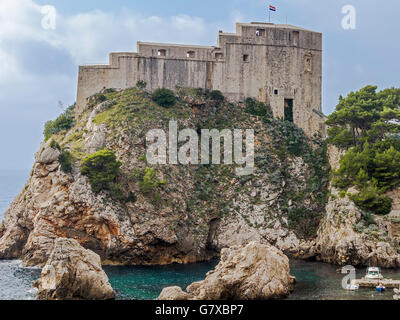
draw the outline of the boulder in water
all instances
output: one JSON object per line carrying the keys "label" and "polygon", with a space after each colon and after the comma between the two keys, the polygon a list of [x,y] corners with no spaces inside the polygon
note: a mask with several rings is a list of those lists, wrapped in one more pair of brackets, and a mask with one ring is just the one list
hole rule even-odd
{"label": "boulder in water", "polygon": [[245,246],[235,246],[227,249],[223,249],[221,253],[221,260],[214,270],[209,272],[204,280],[190,285],[185,292],[178,287],[170,287],[164,289],[158,299],[161,300],[263,300],[275,298],[286,297],[290,294],[293,289],[295,278],[290,275],[289,258],[276,248],[270,245],[252,242]]}
{"label": "boulder in water", "polygon": [[109,300],[115,298],[115,294],[110,284],[107,276],[101,267],[101,261],[99,256],[90,250],[84,249],[75,239],[59,238],[55,241],[53,250],[47,262],[42,271],[41,278],[34,283],[34,286],[38,288],[37,297],[40,300],[63,300],[67,299],[102,300]]}

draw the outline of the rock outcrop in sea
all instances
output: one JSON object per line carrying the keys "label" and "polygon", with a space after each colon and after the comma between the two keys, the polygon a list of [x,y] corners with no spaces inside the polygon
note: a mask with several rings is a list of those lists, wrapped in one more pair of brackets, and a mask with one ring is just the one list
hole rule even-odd
{"label": "rock outcrop in sea", "polygon": [[96,300],[109,300],[115,298],[115,294],[104,271],[102,270],[100,257],[90,250],[87,250],[80,246],[76,240],[64,238],[57,238],[54,243],[54,248],[46,264],[42,270],[41,278],[34,283],[34,286],[38,288],[37,299],[42,300],[69,300],[73,299]]}
{"label": "rock outcrop in sea", "polygon": [[236,246],[228,248],[222,250],[220,263],[216,266],[214,270],[207,273],[205,280],[191,284],[187,288],[185,293],[180,287],[169,287],[164,289],[159,296],[158,300],[263,300],[287,297],[293,290],[295,278],[290,275],[289,260],[281,251],[270,245],[256,243],[251,241],[248,245],[242,247]]}

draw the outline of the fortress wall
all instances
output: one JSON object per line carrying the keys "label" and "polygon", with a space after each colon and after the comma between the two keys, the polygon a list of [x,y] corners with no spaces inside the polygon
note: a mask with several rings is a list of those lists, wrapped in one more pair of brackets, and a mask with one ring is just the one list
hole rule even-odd
{"label": "fortress wall", "polygon": [[78,112],[84,108],[87,102],[87,98],[107,88],[113,88],[119,90],[136,86],[137,81],[142,80],[147,81],[147,89],[152,91],[158,88],[167,88],[174,90],[177,84],[183,87],[206,88],[211,87],[212,79],[212,72],[207,72],[208,68],[212,71],[212,62],[197,60],[188,60],[164,58],[144,57],[137,55],[113,55],[110,56],[110,65],[81,66],[79,69],[77,103],[77,108]]}
{"label": "fortress wall", "polygon": [[[174,90],[177,86],[220,90],[229,100],[243,101],[249,96],[265,102],[271,106],[275,117],[283,118],[285,101],[293,104],[293,112],[294,122],[305,130],[309,135],[321,129],[322,117],[311,110],[322,111],[321,93],[322,81],[322,34],[289,26],[278,26],[258,23],[256,24],[237,24],[237,34],[219,32],[218,43],[219,47],[214,47],[148,43],[138,42],[138,53],[111,53],[109,65],[87,66],[80,67],[79,73],[77,105],[79,111],[85,107],[86,98],[106,88],[124,89],[135,86],[138,80],[147,81],[147,89],[151,91],[162,87]],[[159,50],[165,50],[160,56]]]}
{"label": "fortress wall", "polygon": [[[151,43],[138,42],[138,52],[141,56],[150,57],[159,57],[159,50],[165,50],[166,57],[170,58],[181,59],[209,60],[212,59],[212,53],[215,47],[205,46],[176,45],[163,44]],[[193,57],[188,57],[188,52],[193,52]]]}

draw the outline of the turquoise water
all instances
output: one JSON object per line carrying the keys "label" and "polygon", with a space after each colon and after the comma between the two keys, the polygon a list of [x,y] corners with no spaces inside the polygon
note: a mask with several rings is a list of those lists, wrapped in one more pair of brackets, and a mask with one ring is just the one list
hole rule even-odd
{"label": "turquoise water", "polygon": [[108,276],[111,284],[117,294],[117,299],[125,300],[156,299],[164,287],[173,286],[179,286],[184,289],[193,282],[203,280],[207,272],[213,269],[219,261],[212,261],[203,263],[184,265],[155,266],[127,267],[103,267]]}
{"label": "turquoise water", "polygon": [[[118,300],[147,300],[156,299],[164,287],[171,286],[179,286],[184,289],[193,282],[203,280],[207,272],[215,267],[217,261],[187,265],[127,267],[104,267],[112,286],[116,292]],[[297,281],[294,291],[288,299],[293,300],[392,300],[393,290],[391,289],[383,293],[378,293],[372,288],[367,288],[352,292],[341,289],[342,274],[336,273],[337,267],[325,263],[298,261],[291,261],[291,274],[296,276]],[[25,300],[34,299],[35,291],[31,287],[32,282],[40,277],[40,269],[22,268],[18,261],[0,261],[0,300]],[[383,270],[384,276],[388,278],[400,279],[400,270]],[[364,275],[365,269],[358,269],[357,274],[358,278]]]}

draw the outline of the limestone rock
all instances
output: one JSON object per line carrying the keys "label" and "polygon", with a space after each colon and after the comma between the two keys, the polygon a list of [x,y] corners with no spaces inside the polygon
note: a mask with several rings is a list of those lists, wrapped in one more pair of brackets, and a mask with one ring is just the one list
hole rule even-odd
{"label": "limestone rock", "polygon": [[199,282],[194,283],[187,288],[187,294],[177,287],[165,288],[159,298],[161,300],[165,299],[174,300],[258,300],[287,297],[293,289],[295,278],[290,275],[289,260],[281,251],[272,246],[252,242],[243,247],[235,246],[228,249],[223,249],[221,253],[221,260],[214,270],[209,272],[204,280]]}
{"label": "limestone rock", "polygon": [[[361,211],[350,198],[349,196],[341,197],[338,190],[331,186],[329,191],[332,195],[329,199],[326,208],[326,214],[320,225],[314,247],[312,250],[317,260],[340,265],[377,265],[384,268],[393,268],[400,267],[400,254],[391,241],[382,241],[368,233],[357,231],[355,226],[363,220]],[[338,154],[334,155],[334,153],[339,151],[332,147],[329,150],[329,157],[331,164],[334,168],[338,166]],[[387,234],[388,228],[380,228],[374,225],[376,232],[381,232],[381,234]],[[354,187],[347,191],[348,195],[358,192]],[[377,221],[382,218],[376,218]]]}
{"label": "limestone rock", "polygon": [[59,160],[58,159],[60,154],[59,150],[50,146],[50,141],[52,140],[46,141],[48,142],[43,143],[39,150],[35,155],[35,159],[37,163],[44,164],[49,164]]}
{"label": "limestone rock", "polygon": [[38,288],[37,298],[41,300],[57,300],[74,299],[97,300],[106,300],[115,298],[115,294],[108,280],[107,276],[101,267],[100,257],[95,253],[80,246],[76,240],[64,238],[59,238],[55,240],[54,248],[47,262],[42,271],[41,278],[35,282],[34,286]]}
{"label": "limestone rock", "polygon": [[158,296],[158,300],[165,300],[163,301],[172,300],[187,300],[191,297],[190,296],[189,294],[184,292],[180,287],[176,286],[174,287],[168,287],[163,289],[159,297]]}

